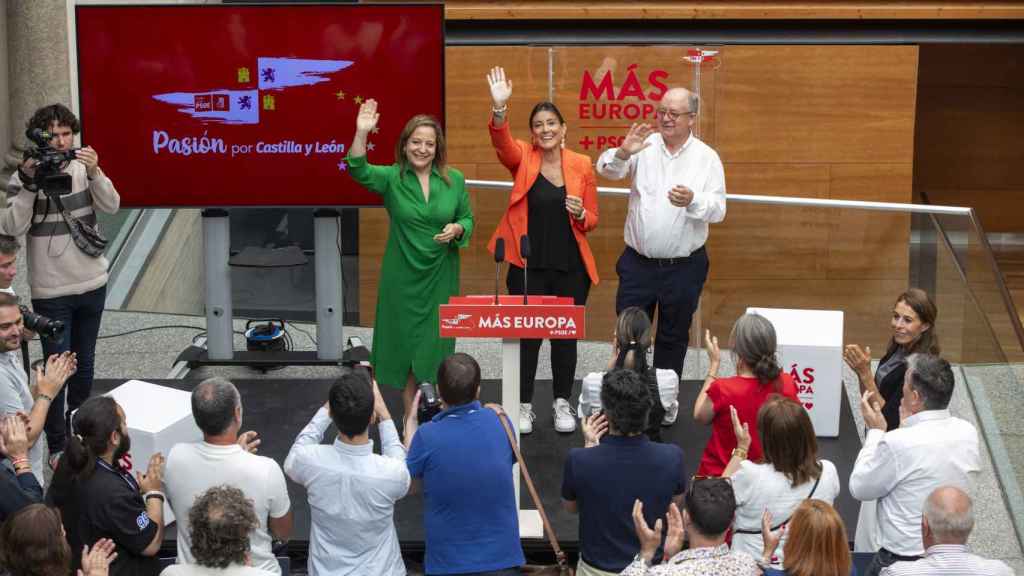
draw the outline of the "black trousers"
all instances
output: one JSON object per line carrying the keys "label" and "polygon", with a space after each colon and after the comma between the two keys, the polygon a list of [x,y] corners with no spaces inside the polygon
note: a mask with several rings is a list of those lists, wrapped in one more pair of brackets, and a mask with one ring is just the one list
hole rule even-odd
{"label": "black trousers", "polygon": [[645,310],[652,321],[657,308],[657,327],[653,361],[656,368],[671,369],[681,376],[684,361],[688,346],[690,326],[709,270],[709,263],[704,246],[693,252],[689,257],[669,259],[653,259],[642,256],[628,245],[616,263],[619,284],[616,299],[616,315],[620,314],[627,307],[635,306]]}
{"label": "black trousers", "polygon": [[[585,305],[591,285],[590,278],[581,263],[568,272],[545,269],[527,269],[528,279],[527,286],[530,295],[550,295],[572,297],[576,305]],[[568,400],[572,392],[577,359],[577,339],[556,339],[550,340],[554,398],[562,398]],[[538,359],[542,340],[536,339],[522,339],[520,343],[520,397],[522,403],[532,403]],[[524,294],[524,269],[510,264],[506,282],[509,294],[520,295]]]}
{"label": "black trousers", "polygon": [[920,559],[920,556],[902,556],[891,552],[884,548],[880,548],[876,553],[866,571],[865,576],[878,576],[883,569],[899,561],[915,561]]}

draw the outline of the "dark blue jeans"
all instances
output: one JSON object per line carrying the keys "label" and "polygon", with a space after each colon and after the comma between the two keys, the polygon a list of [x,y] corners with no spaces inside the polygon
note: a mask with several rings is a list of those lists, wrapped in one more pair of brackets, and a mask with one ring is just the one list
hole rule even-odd
{"label": "dark blue jeans", "polygon": [[656,259],[646,258],[627,245],[617,262],[616,267],[619,283],[616,299],[616,315],[620,314],[627,307],[635,306],[645,310],[651,320],[655,320],[655,309],[658,315],[653,362],[655,368],[670,369],[681,375],[689,340],[689,330],[709,269],[709,261],[704,247],[693,252],[688,258]]}
{"label": "dark blue jeans", "polygon": [[105,302],[106,285],[83,294],[31,300],[33,311],[54,320],[65,322],[65,330],[62,338],[56,341],[46,338],[41,338],[42,345],[45,357],[70,350],[77,355],[77,369],[51,404],[44,427],[50,453],[55,453],[64,450],[67,438],[67,414],[81,406],[90,395],[93,382],[95,349]]}

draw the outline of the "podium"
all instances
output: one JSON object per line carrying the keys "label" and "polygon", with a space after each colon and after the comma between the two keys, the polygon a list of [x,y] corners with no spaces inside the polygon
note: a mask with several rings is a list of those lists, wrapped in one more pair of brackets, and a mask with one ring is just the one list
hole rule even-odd
{"label": "podium", "polygon": [[[515,428],[517,443],[519,439],[518,427],[520,407],[520,339],[582,339],[585,335],[585,307],[575,305],[572,297],[530,295],[525,303],[522,295],[471,295],[453,297],[439,308],[439,324],[440,336],[446,338],[502,338],[501,403]],[[519,509],[520,538],[543,538],[543,528],[538,511]],[[519,472],[517,464],[513,470],[516,502],[519,503]]]}

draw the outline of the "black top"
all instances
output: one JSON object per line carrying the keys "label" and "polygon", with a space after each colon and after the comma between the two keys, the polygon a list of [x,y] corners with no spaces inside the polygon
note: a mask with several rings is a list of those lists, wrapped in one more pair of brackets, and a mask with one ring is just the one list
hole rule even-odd
{"label": "black top", "polygon": [[582,265],[576,241],[569,220],[570,216],[566,209],[566,186],[554,186],[542,173],[537,178],[529,190],[527,198],[528,208],[528,231],[531,254],[528,263],[529,268],[568,271]]}
{"label": "black top", "polygon": [[[72,573],[80,567],[82,544],[92,545],[101,538],[110,538],[115,542],[117,557],[109,568],[109,576],[155,576],[161,571],[158,557],[141,556],[141,552],[152,542],[158,529],[157,524],[149,518],[138,484],[130,474],[115,469],[98,458],[93,473],[87,477],[72,481],[66,474],[56,474],[48,494],[48,500],[60,509],[73,559]],[[69,466],[65,461],[60,466]]]}
{"label": "black top", "polygon": [[[904,378],[907,370],[907,363],[905,357],[902,362],[886,374],[881,381],[876,380],[876,385],[885,403],[882,412],[887,424],[887,431],[899,428],[900,424],[899,408],[903,395]],[[886,363],[895,352],[885,355],[879,363],[879,367]],[[876,370],[876,379],[879,374]]]}
{"label": "black top", "polygon": [[6,459],[0,467],[0,523],[4,522],[9,517],[19,510],[31,504],[41,502],[43,498],[43,491],[34,474],[30,472],[16,475]]}

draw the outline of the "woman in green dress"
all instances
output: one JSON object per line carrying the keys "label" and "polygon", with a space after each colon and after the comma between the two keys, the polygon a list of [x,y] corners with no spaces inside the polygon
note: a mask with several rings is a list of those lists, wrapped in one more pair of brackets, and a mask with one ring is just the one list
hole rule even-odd
{"label": "woman in green dress", "polygon": [[395,163],[389,166],[371,165],[366,160],[366,137],[376,127],[379,117],[376,100],[370,99],[361,105],[357,118],[355,135],[346,160],[349,172],[357,182],[383,197],[383,204],[389,216],[390,227],[380,274],[371,360],[377,382],[403,389],[404,407],[408,415],[419,381],[435,382],[437,369],[443,359],[454,352],[454,339],[439,337],[438,307],[459,292],[460,249],[468,244],[473,228],[473,216],[462,172],[447,166],[445,142],[440,124],[430,116],[416,115],[407,123],[396,146]]}

